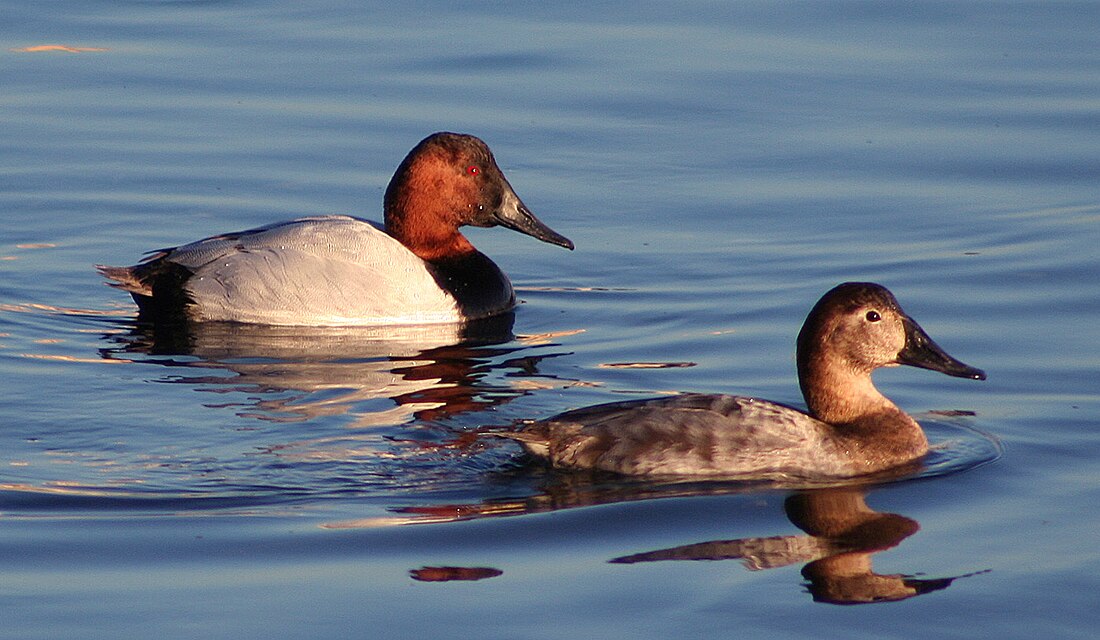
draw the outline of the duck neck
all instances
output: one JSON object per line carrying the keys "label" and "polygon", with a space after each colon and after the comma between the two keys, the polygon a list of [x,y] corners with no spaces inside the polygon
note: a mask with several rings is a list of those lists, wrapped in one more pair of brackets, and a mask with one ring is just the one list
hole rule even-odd
{"label": "duck neck", "polygon": [[876,389],[868,372],[851,371],[836,367],[816,366],[811,363],[804,367],[800,367],[800,382],[804,396],[811,414],[818,419],[829,424],[840,425],[857,422],[863,417],[899,409]]}
{"label": "duck neck", "polygon": [[800,383],[811,415],[834,428],[841,440],[850,443],[849,449],[861,451],[860,457],[876,467],[884,467],[902,463],[924,454],[928,445],[926,436],[918,423],[877,390],[872,381],[870,371],[852,371],[800,363]]}
{"label": "duck neck", "polygon": [[385,230],[392,237],[401,243],[413,253],[427,262],[435,262],[447,259],[467,256],[477,253],[476,248],[453,226],[441,223],[440,219],[447,219],[452,216],[420,206],[406,206],[397,211],[387,210],[385,218]]}
{"label": "duck neck", "polygon": [[423,260],[430,262],[465,257],[478,252],[458,229],[463,217],[463,201],[454,194],[440,190],[439,185],[447,183],[443,172],[450,170],[446,163],[430,155],[413,161],[415,167],[402,164],[388,186],[384,198],[384,220],[386,232]]}

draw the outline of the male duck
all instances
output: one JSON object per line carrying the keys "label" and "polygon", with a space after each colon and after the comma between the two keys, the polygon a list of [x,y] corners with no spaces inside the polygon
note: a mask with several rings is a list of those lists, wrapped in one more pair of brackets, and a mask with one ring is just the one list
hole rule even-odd
{"label": "male duck", "polygon": [[284,325],[365,325],[453,323],[491,316],[512,309],[515,299],[511,283],[494,262],[476,249],[457,229],[463,225],[508,227],[549,243],[573,249],[572,242],[547,227],[528,210],[503,175],[487,145],[475,136],[443,132],[428,136],[409,152],[392,177],[384,196],[384,228],[373,221],[338,215],[306,217],[248,230],[215,236],[177,247],[159,250],[134,267],[97,267],[115,286],[131,293],[145,319],[154,320],[179,319]]}
{"label": "male duck", "polygon": [[827,292],[813,307],[797,338],[797,362],[800,385],[810,413],[751,397],[695,394],[604,404],[566,412],[547,420],[531,423],[518,432],[495,434],[519,441],[529,452],[559,467],[602,470],[633,475],[716,475],[749,479],[816,479],[847,478],[885,470],[918,460],[928,452],[927,438],[918,423],[875,389],[870,375],[875,368],[903,364],[934,370],[953,376],[984,380],[986,374],[949,356],[902,310],[888,289],[872,283],[844,283]]}

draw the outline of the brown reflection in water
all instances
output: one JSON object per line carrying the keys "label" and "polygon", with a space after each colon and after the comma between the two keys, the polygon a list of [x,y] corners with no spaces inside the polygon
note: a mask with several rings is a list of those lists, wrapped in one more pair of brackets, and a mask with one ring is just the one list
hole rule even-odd
{"label": "brown reflection in water", "polygon": [[[521,482],[537,481],[537,486],[530,496],[491,499],[478,503],[396,507],[390,510],[399,516],[388,518],[376,518],[329,524],[331,528],[374,527],[413,524],[449,522],[483,518],[530,514],[615,503],[657,499],[705,496],[733,495],[776,490],[797,491],[826,488],[863,486],[894,481],[917,474],[923,467],[919,461],[877,473],[860,477],[857,482],[815,481],[801,479],[752,481],[738,478],[718,479],[712,477],[674,476],[652,478],[641,476],[627,476],[596,470],[562,470],[549,467],[541,460],[528,456],[529,464],[495,473],[494,482],[509,482],[514,475]],[[488,426],[456,436],[453,440],[425,445],[443,448],[464,449],[476,442],[484,443],[486,434],[498,431],[499,427]]]}
{"label": "brown reflection in water", "polygon": [[504,574],[501,570],[485,567],[467,567],[440,566],[436,567],[426,567],[410,570],[410,577],[417,581],[428,582],[473,581],[496,577]]}
{"label": "brown reflection in water", "polygon": [[864,491],[859,488],[830,488],[795,493],[785,500],[785,511],[790,521],[808,534],[803,536],[781,536],[713,541],[630,555],[612,559],[611,563],[626,564],[673,560],[715,560],[738,559],[749,570],[764,570],[805,562],[801,573],[809,581],[807,587],[815,601],[837,604],[864,604],[902,600],[949,587],[956,578],[921,579],[901,574],[882,575],[873,572],[872,555],[894,547],[919,530],[919,523],[898,514],[876,512],[866,504]]}
{"label": "brown reflection in water", "polygon": [[[663,561],[740,560],[746,569],[757,571],[804,563],[801,573],[814,601],[845,605],[898,601],[949,587],[957,579],[985,572],[942,578],[919,578],[908,574],[875,574],[872,561],[873,554],[896,547],[920,529],[918,522],[903,515],[873,511],[865,502],[866,485],[798,488],[784,502],[785,515],[806,534],[709,541],[611,558],[610,564],[632,564]],[[528,514],[604,503],[660,498],[754,493],[777,488],[776,484],[693,481],[658,483],[619,478],[615,480],[575,474],[551,474],[539,493],[525,498],[492,500],[484,503],[417,506],[394,509],[396,517],[329,523],[325,527],[335,529],[433,523]]]}
{"label": "brown reflection in water", "polygon": [[[493,359],[524,348],[523,344],[496,348],[492,346],[512,341],[512,313],[468,325],[435,325],[396,327],[272,327],[223,323],[140,325],[128,334],[104,336],[116,344],[99,352],[104,360],[155,364],[179,370],[206,371],[195,376],[175,375],[162,381],[201,387],[203,391],[219,393],[236,392],[259,396],[215,406],[238,407],[238,415],[276,422],[298,422],[326,416],[353,415],[352,427],[388,426],[420,420],[435,420],[504,404],[527,393],[520,385],[489,385],[482,381],[494,370],[516,368],[535,372],[538,361],[551,355],[494,363]],[[379,405],[375,400],[390,400],[393,405]],[[136,358],[134,354],[146,354],[149,358]]]}

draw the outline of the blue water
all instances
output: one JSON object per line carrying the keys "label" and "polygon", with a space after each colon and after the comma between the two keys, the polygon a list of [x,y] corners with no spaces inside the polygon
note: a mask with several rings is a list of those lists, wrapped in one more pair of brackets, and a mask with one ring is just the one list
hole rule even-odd
{"label": "blue water", "polygon": [[[60,2],[7,7],[0,37],[0,587],[1,638],[383,637],[560,638],[850,637],[1091,638],[1096,632],[1100,518],[1100,286],[1100,82],[1100,6],[1093,3],[597,3],[538,6],[506,3]],[[510,275],[522,301],[510,326],[463,344],[444,332],[380,338],[368,332],[208,328],[186,336],[142,332],[126,295],[103,286],[92,264],[132,264],[146,251],[304,214],[349,213],[378,219],[384,187],[400,159],[421,138],[437,129],[474,133],[488,142],[516,191],[540,218],[578,244],[572,254],[502,229],[470,230],[469,237]],[[793,355],[794,335],[820,293],[844,279],[882,282],[945,350],[990,374],[983,383],[907,368],[876,373],[879,388],[923,422],[936,448],[922,470],[852,490],[696,482],[666,483],[557,474],[526,464],[517,447],[476,433],[598,402],[679,391],[734,392],[800,405]],[[837,522],[861,523],[858,537],[829,534]]]}

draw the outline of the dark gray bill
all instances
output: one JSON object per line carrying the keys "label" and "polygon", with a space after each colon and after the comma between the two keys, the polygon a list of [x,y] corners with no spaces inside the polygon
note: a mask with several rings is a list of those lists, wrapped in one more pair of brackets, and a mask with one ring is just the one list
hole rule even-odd
{"label": "dark gray bill", "polygon": [[936,344],[917,323],[906,316],[903,321],[906,333],[906,344],[897,357],[897,363],[941,372],[951,376],[969,378],[979,380],[986,380],[986,375],[984,371],[967,365],[952,357]]}
{"label": "dark gray bill", "polygon": [[568,239],[554,231],[536,218],[510,189],[506,192],[501,204],[493,214],[493,220],[498,224],[531,236],[545,242],[573,250],[575,245]]}

